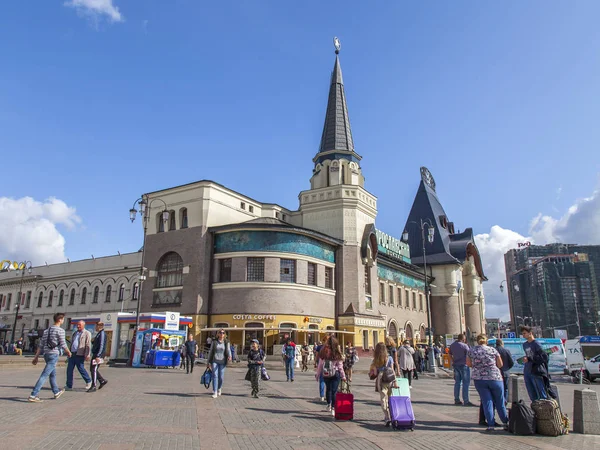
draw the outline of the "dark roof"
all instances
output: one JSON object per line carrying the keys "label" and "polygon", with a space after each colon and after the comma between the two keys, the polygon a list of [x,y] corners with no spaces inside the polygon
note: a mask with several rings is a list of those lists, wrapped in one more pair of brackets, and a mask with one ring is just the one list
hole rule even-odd
{"label": "dark roof", "polygon": [[[408,243],[410,247],[411,263],[418,265],[423,265],[423,248],[420,226],[421,220],[432,225],[435,230],[433,243],[426,242],[426,248],[427,264],[437,265],[457,263],[462,263],[472,254],[476,259],[476,265],[480,276],[485,280],[479,253],[474,240],[473,230],[469,227],[461,233],[454,233],[453,226],[448,219],[435,190],[435,182],[429,171],[424,166],[421,170],[421,181],[405,226],[409,234]],[[427,239],[427,229],[425,233]]]}
{"label": "dark roof", "polygon": [[277,229],[286,232],[294,232],[304,234],[323,241],[335,246],[343,245],[344,241],[310,229],[295,226],[286,222],[273,218],[256,218],[248,221],[225,225],[212,227],[208,228],[210,232],[221,232],[232,231],[238,229],[261,229],[268,228]]}
{"label": "dark roof", "polygon": [[322,136],[319,149],[319,153],[321,153],[335,150],[355,153],[347,106],[346,97],[344,88],[341,68],[338,55],[336,55],[333,71],[331,76],[331,80],[326,113]]}

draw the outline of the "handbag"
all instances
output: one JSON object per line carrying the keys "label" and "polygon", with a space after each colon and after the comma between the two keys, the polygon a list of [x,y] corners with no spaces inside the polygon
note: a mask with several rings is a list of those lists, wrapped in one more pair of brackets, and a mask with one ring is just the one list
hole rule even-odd
{"label": "handbag", "polygon": [[210,368],[207,368],[203,374],[201,378],[201,385],[202,383],[207,390],[209,388],[212,381],[212,372]]}
{"label": "handbag", "polygon": [[369,378],[370,380],[374,380],[377,378],[378,374],[377,368],[373,365],[371,365],[369,373]]}
{"label": "handbag", "polygon": [[245,376],[245,381],[251,381],[251,370],[253,369],[249,368],[248,369]]}
{"label": "handbag", "polygon": [[394,372],[393,368],[390,367],[386,367],[383,371],[382,373],[382,377],[381,381],[384,383],[391,383],[395,381],[396,377],[396,373]]}

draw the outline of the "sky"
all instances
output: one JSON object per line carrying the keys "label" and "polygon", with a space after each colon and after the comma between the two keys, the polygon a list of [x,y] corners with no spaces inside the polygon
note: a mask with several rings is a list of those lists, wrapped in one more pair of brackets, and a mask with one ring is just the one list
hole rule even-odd
{"label": "sky", "polygon": [[508,317],[507,297],[497,289],[504,277],[503,254],[525,240],[540,244],[558,241],[600,245],[600,126],[600,35],[598,2],[520,1],[387,2],[257,1],[201,2],[194,0],[51,0],[27,2],[0,1],[0,143],[2,179],[0,190],[0,259],[30,260],[39,264],[135,251],[142,246],[141,224],[129,222],[128,211],[140,194],[208,178],[255,199],[297,209],[299,191],[307,189],[321,135],[334,56],[333,36],[343,43],[340,56],[354,141],[366,180],[364,187],[378,198],[377,228],[399,238],[420,181],[419,168],[426,165],[436,179],[438,197],[458,230],[473,227],[489,281],[485,285],[487,317]]}

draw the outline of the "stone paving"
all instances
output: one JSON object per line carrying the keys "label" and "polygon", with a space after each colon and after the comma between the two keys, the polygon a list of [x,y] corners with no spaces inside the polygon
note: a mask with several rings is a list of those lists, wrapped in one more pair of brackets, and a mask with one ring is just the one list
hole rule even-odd
{"label": "stone paving", "polygon": [[[39,395],[46,400],[40,404],[27,403],[26,399],[42,367],[4,367],[0,369],[0,406],[3,410],[0,425],[0,449],[159,449],[163,450],[200,448],[213,449],[430,449],[504,449],[514,447],[521,449],[559,449],[600,448],[600,436],[571,435],[556,438],[542,437],[518,437],[499,431],[490,435],[476,424],[479,409],[453,406],[452,380],[424,377],[414,383],[412,394],[417,424],[415,432],[399,432],[384,428],[377,394],[365,373],[354,374],[355,418],[352,422],[335,422],[317,397],[318,389],[312,372],[297,374],[295,383],[287,383],[281,370],[271,370],[272,381],[262,383],[261,399],[254,399],[249,396],[249,383],[243,381],[245,370],[243,363],[227,369],[223,395],[215,400],[199,382],[203,368],[197,367],[193,375],[174,369],[103,368],[103,375],[110,380],[105,388],[93,394],[86,394],[82,379],[75,373],[75,389],[55,401],[47,387]],[[561,386],[562,396],[572,395],[573,386]],[[58,382],[62,385],[65,379],[65,368],[59,368]],[[479,401],[474,390],[472,400]]]}

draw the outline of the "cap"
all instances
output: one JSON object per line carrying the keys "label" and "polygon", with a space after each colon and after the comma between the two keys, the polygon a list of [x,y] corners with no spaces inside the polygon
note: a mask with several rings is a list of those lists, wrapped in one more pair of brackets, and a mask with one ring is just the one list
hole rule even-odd
{"label": "cap", "polygon": [[259,344],[259,341],[257,339],[253,339],[252,338],[251,343],[255,343]]}

